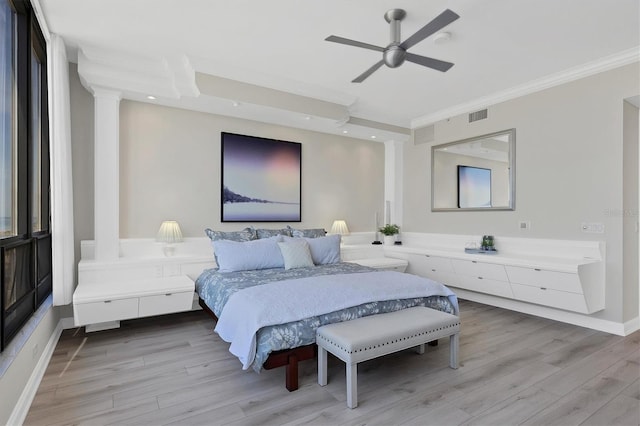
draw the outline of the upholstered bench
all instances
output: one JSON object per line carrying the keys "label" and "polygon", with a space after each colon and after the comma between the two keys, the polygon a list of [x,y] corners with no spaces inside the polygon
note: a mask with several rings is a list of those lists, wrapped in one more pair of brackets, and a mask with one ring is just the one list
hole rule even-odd
{"label": "upholstered bench", "polygon": [[316,334],[316,342],[318,346],[318,383],[322,386],[327,385],[327,351],[346,363],[347,397],[347,407],[352,408],[357,407],[357,363],[413,347],[418,347],[418,353],[424,353],[424,344],[443,337],[450,337],[450,367],[456,369],[458,365],[457,355],[459,342],[460,323],[458,316],[420,306],[389,313],[369,316],[319,327]]}

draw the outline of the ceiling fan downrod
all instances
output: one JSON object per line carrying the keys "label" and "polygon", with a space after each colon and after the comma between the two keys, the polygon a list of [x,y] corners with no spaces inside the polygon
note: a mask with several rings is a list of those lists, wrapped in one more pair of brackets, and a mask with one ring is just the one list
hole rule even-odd
{"label": "ceiling fan downrod", "polygon": [[391,68],[396,68],[404,63],[406,50],[400,47],[401,39],[401,21],[406,17],[406,12],[402,9],[391,9],[386,12],[384,16],[385,20],[390,24],[390,44],[385,49],[383,53],[384,64]]}

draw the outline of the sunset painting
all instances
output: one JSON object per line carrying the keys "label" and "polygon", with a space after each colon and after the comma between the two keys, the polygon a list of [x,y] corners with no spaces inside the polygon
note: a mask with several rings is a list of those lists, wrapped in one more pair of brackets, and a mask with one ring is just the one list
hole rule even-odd
{"label": "sunset painting", "polygon": [[222,133],[222,174],[221,213],[223,222],[301,222],[301,144],[297,143],[228,133]]}

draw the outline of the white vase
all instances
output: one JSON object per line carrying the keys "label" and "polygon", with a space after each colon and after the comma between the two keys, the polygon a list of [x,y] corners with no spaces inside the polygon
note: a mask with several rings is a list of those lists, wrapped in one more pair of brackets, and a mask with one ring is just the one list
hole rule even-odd
{"label": "white vase", "polygon": [[384,244],[387,245],[393,245],[395,241],[395,235],[385,235],[384,238]]}

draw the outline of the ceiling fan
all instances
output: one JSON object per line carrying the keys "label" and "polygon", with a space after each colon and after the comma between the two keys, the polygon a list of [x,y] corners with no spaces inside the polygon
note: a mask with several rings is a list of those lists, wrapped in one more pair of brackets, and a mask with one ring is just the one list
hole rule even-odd
{"label": "ceiling fan", "polygon": [[400,23],[407,13],[402,9],[391,9],[385,13],[384,18],[390,25],[390,43],[385,47],[381,47],[333,35],[329,36],[324,40],[332,42],[383,52],[383,58],[351,82],[356,83],[361,83],[384,64],[391,68],[399,67],[405,60],[440,71],[445,72],[452,67],[453,63],[443,61],[407,52],[408,49],[458,19],[459,15],[452,11],[447,9],[403,42],[400,42]]}

